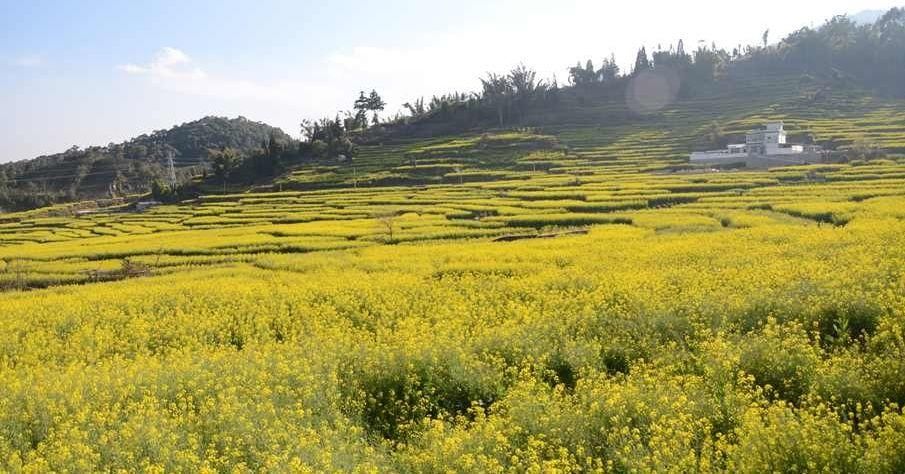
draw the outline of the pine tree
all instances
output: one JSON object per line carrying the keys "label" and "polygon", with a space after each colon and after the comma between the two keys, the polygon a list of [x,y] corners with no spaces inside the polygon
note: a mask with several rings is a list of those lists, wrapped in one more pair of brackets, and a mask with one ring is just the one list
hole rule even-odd
{"label": "pine tree", "polygon": [[367,111],[370,110],[370,98],[361,90],[359,97],[354,103],[353,107],[356,112],[353,122],[354,122],[354,128],[365,128],[367,125]]}
{"label": "pine tree", "polygon": [[636,74],[651,69],[651,64],[646,51],[646,49],[643,45],[639,51],[638,51],[634,67],[633,73]]}
{"label": "pine tree", "polygon": [[367,99],[367,109],[373,112],[372,122],[374,125],[379,124],[378,111],[384,111],[386,104],[380,96],[376,91],[372,89]]}
{"label": "pine tree", "polygon": [[601,69],[596,73],[600,81],[605,83],[613,81],[617,79],[619,75],[619,68],[615,60],[615,56],[611,54],[611,58],[602,60]]}

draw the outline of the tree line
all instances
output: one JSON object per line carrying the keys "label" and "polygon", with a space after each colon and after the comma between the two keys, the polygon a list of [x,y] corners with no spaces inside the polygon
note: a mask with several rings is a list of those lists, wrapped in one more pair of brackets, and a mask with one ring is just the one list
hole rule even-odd
{"label": "tree line", "polygon": [[521,64],[507,73],[489,73],[480,79],[480,89],[473,92],[436,95],[427,102],[422,98],[402,104],[410,115],[392,120],[388,125],[395,126],[447,123],[461,128],[518,125],[531,111],[540,112],[558,107],[565,96],[580,100],[591,92],[611,90],[616,97],[632,78],[647,71],[666,71],[679,81],[679,96],[692,96],[716,81],[720,81],[732,73],[768,75],[782,73],[799,73],[835,79],[846,79],[889,95],[905,97],[905,8],[892,8],[873,24],[857,24],[845,16],[836,16],[817,28],[804,27],[771,46],[769,42],[769,29],[763,32],[761,44],[725,48],[700,42],[694,50],[688,50],[682,40],[666,47],[659,45],[649,52],[645,46],[639,49],[630,70],[623,73],[612,54],[595,65],[591,59],[568,68],[568,84],[561,88],[555,79],[538,79],[536,71]]}

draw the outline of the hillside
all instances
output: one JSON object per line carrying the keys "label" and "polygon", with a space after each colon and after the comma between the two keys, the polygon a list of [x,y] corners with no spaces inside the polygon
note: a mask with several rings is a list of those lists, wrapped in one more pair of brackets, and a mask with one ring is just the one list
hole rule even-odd
{"label": "hillside", "polygon": [[[752,67],[750,58],[731,62],[715,76],[682,87],[672,69],[661,64],[659,69],[547,90],[526,100],[511,87],[490,99],[459,96],[398,120],[361,129],[328,119],[311,126],[308,138],[285,148],[274,134],[265,150],[216,152],[218,174],[186,180],[197,195],[146,208],[118,204],[77,208],[66,203],[0,216],[0,471],[19,472],[538,472],[761,472],[905,473],[905,99],[843,72]],[[822,144],[829,151],[820,163],[769,168],[691,167],[688,153],[744,139],[744,132],[770,121],[784,121],[792,141]],[[230,122],[207,118],[224,126],[222,137],[200,125],[165,133],[171,148],[203,150],[211,140],[230,141]],[[242,150],[261,146],[249,139],[220,146]],[[631,94],[652,84],[668,86],[657,94]]]}
{"label": "hillside", "polygon": [[182,180],[200,173],[207,165],[207,150],[227,147],[246,152],[260,148],[273,139],[288,142],[292,141],[284,132],[262,123],[251,121],[243,117],[231,119],[219,117],[206,117],[199,120],[140,136],[123,143],[82,149],[74,148],[60,153],[12,163],[0,164],[0,209],[16,209],[37,207],[55,202],[107,198],[147,192],[152,181],[167,177],[167,157],[172,154],[178,177]]}
{"label": "hillside", "polygon": [[[784,121],[793,141],[823,146],[835,161],[884,155],[901,156],[905,151],[901,110],[905,101],[905,59],[900,55],[905,45],[905,9],[891,9],[869,24],[859,24],[843,16],[835,17],[817,29],[802,28],[777,43],[726,50],[702,45],[691,54],[681,43],[647,53],[642,47],[631,72],[621,72],[612,59],[569,68],[569,86],[539,79],[531,69],[520,65],[503,74],[489,74],[482,79],[480,92],[445,94],[407,104],[410,114],[361,131],[350,114],[346,120],[324,121],[322,128],[334,127],[360,143],[360,152],[353,163],[314,159],[275,181],[279,188],[303,190],[347,186],[418,185],[499,179],[540,165],[520,162],[519,157],[526,149],[556,152],[539,166],[557,173],[583,173],[640,157],[645,168],[676,171],[688,168],[688,153],[743,140],[745,132],[768,121]],[[531,137],[512,140],[481,138],[485,133],[504,135],[508,131],[528,132]],[[312,145],[322,137],[310,137]]]}
{"label": "hillside", "polygon": [[[225,245],[237,254],[308,251],[307,246],[294,242],[295,226],[315,228],[327,223],[339,234],[314,232],[315,249],[381,243],[387,236],[374,220],[377,215],[407,216],[415,220],[398,228],[392,241],[503,236],[548,227],[629,221],[640,223],[635,213],[660,215],[670,208],[703,214],[708,226],[720,220],[709,203],[734,202],[730,207],[769,209],[772,216],[788,215],[823,222],[846,222],[853,203],[873,197],[901,194],[905,148],[905,101],[873,97],[866,91],[850,87],[828,88],[788,75],[722,83],[709,94],[678,101],[652,114],[630,115],[623,100],[588,101],[560,109],[561,124],[427,138],[392,139],[382,144],[363,145],[352,162],[314,161],[298,165],[271,184],[240,194],[207,194],[174,206],[159,207],[145,213],[123,213],[118,207],[73,219],[65,207],[6,215],[0,231],[0,243],[43,243],[38,247],[61,259],[71,256],[50,251],[73,239],[103,236],[135,237],[123,250],[112,251],[110,265],[123,256],[202,261]],[[732,170],[710,173],[688,167],[688,152],[710,145],[705,135],[718,123],[727,138],[738,139],[749,129],[777,119],[785,122],[793,140],[808,139],[840,150],[839,163],[763,170]],[[206,236],[205,230],[220,232],[235,227],[234,237],[196,247],[169,246],[156,237],[160,232],[191,231]],[[36,274],[36,285],[85,280],[95,257],[47,279]],[[595,118],[623,115],[624,120],[595,122]],[[433,229],[427,234],[406,232],[407,227]],[[818,101],[813,97],[815,87],[826,92]],[[252,243],[238,245],[252,234]]]}
{"label": "hillside", "polygon": [[[722,146],[712,142],[714,129],[718,130],[721,142],[744,141],[744,133],[769,121],[784,121],[792,141],[816,143],[836,152],[839,160],[880,151],[892,157],[905,155],[905,113],[905,100],[880,97],[854,84],[824,82],[794,74],[755,76],[747,74],[728,78],[689,98],[679,98],[657,111],[642,114],[634,113],[626,103],[623,90],[616,94],[564,89],[557,107],[543,109],[539,115],[527,115],[518,127],[490,128],[447,135],[417,132],[412,125],[403,128],[410,136],[390,135],[360,146],[353,164],[326,160],[300,165],[274,182],[280,189],[310,190],[343,187],[365,187],[395,185],[431,185],[524,179],[527,171],[542,171],[550,175],[573,176],[640,169],[650,172],[682,171],[689,168],[688,156],[691,151]],[[435,123],[421,125],[422,131],[435,129]],[[434,135],[430,138],[416,138],[420,135]]]}

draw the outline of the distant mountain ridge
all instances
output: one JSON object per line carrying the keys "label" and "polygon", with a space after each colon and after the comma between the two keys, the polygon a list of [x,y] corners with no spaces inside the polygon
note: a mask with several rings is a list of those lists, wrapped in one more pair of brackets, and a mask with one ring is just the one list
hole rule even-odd
{"label": "distant mountain ridge", "polygon": [[74,147],[64,152],[0,165],[0,208],[7,210],[31,208],[56,202],[107,197],[147,191],[153,180],[163,178],[168,175],[168,159],[172,156],[177,174],[185,178],[207,165],[207,149],[230,148],[245,152],[260,148],[273,139],[288,142],[292,139],[280,129],[242,117],[232,118],[208,116],[201,119],[139,136],[121,143],[81,149]]}

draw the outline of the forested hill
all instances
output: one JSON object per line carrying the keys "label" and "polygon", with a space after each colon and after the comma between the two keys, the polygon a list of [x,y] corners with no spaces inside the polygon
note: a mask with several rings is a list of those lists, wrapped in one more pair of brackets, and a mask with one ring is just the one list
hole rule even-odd
{"label": "forested hill", "polygon": [[177,174],[183,177],[198,173],[206,163],[208,150],[226,148],[247,152],[266,146],[272,141],[288,142],[292,139],[280,129],[241,117],[231,119],[222,117],[207,116],[201,119],[148,134],[144,134],[122,143],[84,148],[73,147],[64,152],[6,164],[0,164],[0,208],[10,210],[37,207],[55,202],[120,196],[147,191],[154,180],[166,177],[168,170],[168,157],[172,155]]}

